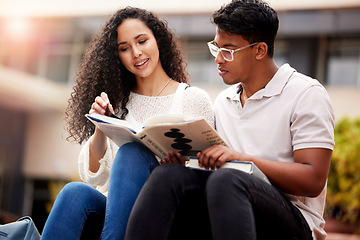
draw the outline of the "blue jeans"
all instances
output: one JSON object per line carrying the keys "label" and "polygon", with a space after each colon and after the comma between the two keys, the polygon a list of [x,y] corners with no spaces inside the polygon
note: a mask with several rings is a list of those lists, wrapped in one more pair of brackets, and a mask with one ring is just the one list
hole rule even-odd
{"label": "blue jeans", "polygon": [[113,163],[110,175],[108,198],[91,186],[85,183],[73,182],[66,185],[59,194],[49,215],[42,234],[42,240],[48,240],[67,239],[71,240],[82,239],[123,239],[125,234],[126,225],[133,205],[142,187],[153,169],[159,165],[153,154],[145,147],[138,143],[127,143],[119,149]]}
{"label": "blue jeans", "polygon": [[292,240],[297,239],[312,240],[311,231],[305,219],[300,212],[280,190],[251,175],[234,169],[220,169],[211,173],[204,171],[190,169],[180,165],[172,164],[165,164],[155,169],[145,184],[138,197],[131,213],[128,224],[125,239],[130,240],[197,239],[208,239],[221,240],[244,239],[248,240],[263,239]]}

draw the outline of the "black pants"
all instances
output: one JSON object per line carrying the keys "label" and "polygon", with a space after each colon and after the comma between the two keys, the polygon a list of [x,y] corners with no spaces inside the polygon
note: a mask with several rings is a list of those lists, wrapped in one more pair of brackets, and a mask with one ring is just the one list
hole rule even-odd
{"label": "black pants", "polygon": [[253,176],[234,169],[220,169],[210,174],[209,172],[189,169],[177,164],[164,164],[155,169],[142,189],[133,209],[129,220],[125,239],[132,240],[152,239],[156,240],[167,239],[212,239],[216,240],[239,239],[285,239],[312,239],[311,232],[307,223],[299,210],[276,188]]}

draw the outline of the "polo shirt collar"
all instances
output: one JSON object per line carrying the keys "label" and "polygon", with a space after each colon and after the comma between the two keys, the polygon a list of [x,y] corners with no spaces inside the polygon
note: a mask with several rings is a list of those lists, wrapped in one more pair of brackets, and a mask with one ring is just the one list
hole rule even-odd
{"label": "polo shirt collar", "polygon": [[[275,96],[280,94],[287,83],[291,76],[291,75],[297,71],[288,64],[283,64],[278,70],[273,77],[265,87],[254,94],[251,98],[254,99],[260,99],[264,97],[270,97]],[[239,90],[240,84],[237,84],[232,86],[226,97],[235,101],[239,101]]]}
{"label": "polo shirt collar", "polygon": [[263,95],[265,97],[270,97],[275,96],[280,94],[289,80],[292,75],[292,74],[297,71],[288,64],[283,64],[278,70],[273,77],[266,86],[264,90]]}

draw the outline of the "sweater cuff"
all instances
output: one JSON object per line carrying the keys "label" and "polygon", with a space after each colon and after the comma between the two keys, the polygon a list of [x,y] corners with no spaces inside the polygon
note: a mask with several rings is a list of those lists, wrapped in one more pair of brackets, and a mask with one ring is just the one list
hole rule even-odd
{"label": "sweater cuff", "polygon": [[90,153],[90,145],[91,137],[86,143],[82,149],[79,156],[79,173],[82,180],[94,186],[103,186],[107,181],[109,177],[110,169],[110,164],[109,162],[112,158],[110,143],[109,139],[107,139],[107,146],[106,151],[102,159],[99,160],[100,166],[97,172],[96,173],[92,172],[89,169]]}

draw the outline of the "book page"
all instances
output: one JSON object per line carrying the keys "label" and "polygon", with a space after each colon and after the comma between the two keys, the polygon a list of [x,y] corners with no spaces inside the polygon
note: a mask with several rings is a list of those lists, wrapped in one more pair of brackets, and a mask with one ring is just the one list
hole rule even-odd
{"label": "book page", "polygon": [[[251,162],[237,161],[230,161],[225,163],[220,167],[223,168],[229,168],[239,170],[255,176],[262,180],[271,185],[271,183],[267,177],[255,164]],[[197,158],[194,158],[190,157],[186,164],[186,167],[197,169],[205,171],[215,171],[217,170],[205,169],[204,167],[200,167]]]}
{"label": "book page", "polygon": [[201,151],[213,145],[221,145],[228,146],[225,142],[209,124],[202,118],[197,120],[188,122],[175,123],[171,124],[164,124],[145,127],[142,132],[147,134],[157,141],[157,144],[161,145],[167,152],[171,151],[178,152],[185,156],[196,156],[197,152]]}
{"label": "book page", "polygon": [[116,143],[119,147],[125,143],[131,141],[141,142],[162,159],[164,157],[171,151],[179,153],[186,157],[191,156],[196,156],[197,153],[213,145],[221,145],[228,146],[225,142],[207,122],[204,118],[192,118],[181,116],[170,115],[168,116],[159,116],[152,118],[147,122],[152,124],[142,129],[138,130],[128,122],[114,118],[94,113],[86,116],[91,121],[105,134]]}
{"label": "book page", "polygon": [[[231,168],[239,170],[252,174],[253,170],[252,167],[253,169],[252,163],[248,162],[241,162],[233,161],[235,162],[230,161],[223,164],[221,168]],[[186,168],[187,167],[198,169],[201,169],[211,171],[215,171],[210,169],[205,169],[204,167],[200,167],[197,158],[190,158],[188,162],[187,160]]]}
{"label": "book page", "polygon": [[140,128],[134,124],[128,122],[124,120],[116,119],[116,118],[103,115],[97,113],[93,113],[84,115],[96,125],[94,122],[100,122],[109,124],[117,126],[124,127],[129,129],[133,132],[136,133],[142,130]]}
{"label": "book page", "polygon": [[128,142],[137,141],[137,142],[141,142],[134,133],[130,129],[123,127],[119,127],[119,126],[101,122],[98,122],[91,120],[93,123],[119,147]]}
{"label": "book page", "polygon": [[145,121],[143,125],[144,127],[145,128],[153,125],[162,124],[168,124],[185,122],[197,120],[202,118],[201,117],[197,118],[192,117],[188,116],[178,115],[173,115],[169,114],[171,115],[159,115],[151,117]]}

